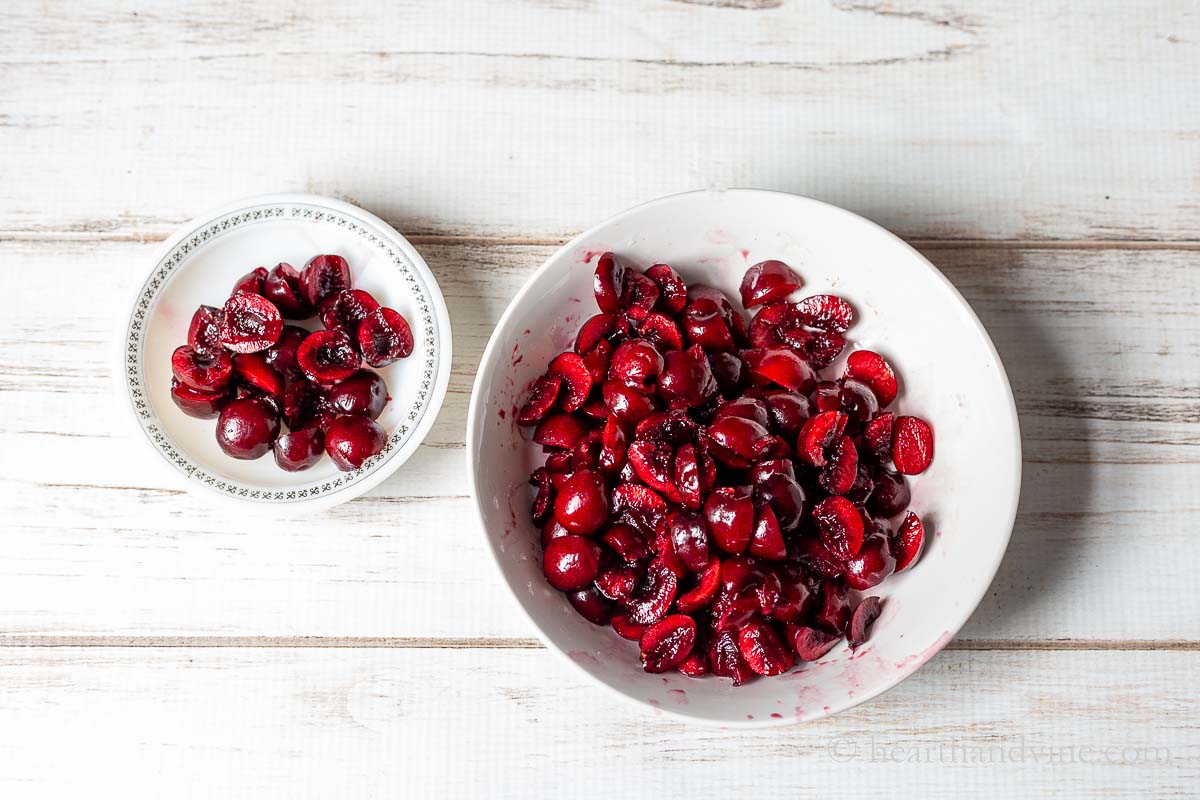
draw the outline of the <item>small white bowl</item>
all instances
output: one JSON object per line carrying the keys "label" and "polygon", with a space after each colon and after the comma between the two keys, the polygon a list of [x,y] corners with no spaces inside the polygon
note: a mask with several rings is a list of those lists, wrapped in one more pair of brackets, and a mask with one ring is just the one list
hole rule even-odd
{"label": "small white bowl", "polygon": [[[187,488],[207,490],[241,504],[273,509],[318,510],[357,497],[386,478],[412,455],[434,422],[446,391],[450,370],[452,329],[439,285],[418,252],[399,233],[375,216],[339,200],[303,194],[274,194],[245,199],[189,222],[165,243],[124,319],[119,351],[119,393],[145,439]],[[378,420],[389,436],[385,449],[352,472],[340,472],[327,456],[307,471],[291,473],[278,468],[270,454],[254,461],[233,460],[220,450],[215,439],[215,420],[199,420],[181,413],[170,397],[172,350],[186,342],[190,318],[200,304],[222,306],[237,278],[255,268],[286,262],[300,269],[310,257],[323,253],[339,254],[348,259],[355,287],[369,291],[381,304],[399,311],[409,322],[415,339],[412,355],[380,370],[392,398]],[[316,329],[314,320],[295,324]]]}
{"label": "small white bowl", "polygon": [[[898,237],[850,212],[807,198],[765,191],[731,190],[680,194],[638,206],[584,233],[555,253],[527,282],[505,311],[483,356],[469,408],[467,442],[471,485],[484,531],[503,579],[550,649],[566,655],[587,674],[626,697],[680,717],[724,724],[764,725],[819,718],[861,703],[896,685],[935,655],[963,625],[988,588],[1008,544],[1019,497],[1021,457],[1016,409],[1004,369],[987,334],[963,298],[937,269]],[[931,420],[936,436],[936,456],[929,471],[911,480],[912,508],[925,519],[930,539],[916,566],[870,591],[886,600],[869,642],[853,655],[843,642],[822,659],[776,678],[758,679],[735,689],[727,679],[645,674],[639,665],[637,645],[584,620],[543,578],[537,532],[530,520],[527,475],[543,458],[512,420],[526,389],[556,353],[570,348],[579,323],[597,311],[592,292],[594,255],[610,249],[641,269],[659,261],[669,263],[689,281],[715,285],[735,301],[746,266],[767,258],[787,261],[806,281],[798,296],[832,291],[849,299],[859,314],[849,336],[853,346],[878,350],[896,367],[902,384],[896,409]]]}

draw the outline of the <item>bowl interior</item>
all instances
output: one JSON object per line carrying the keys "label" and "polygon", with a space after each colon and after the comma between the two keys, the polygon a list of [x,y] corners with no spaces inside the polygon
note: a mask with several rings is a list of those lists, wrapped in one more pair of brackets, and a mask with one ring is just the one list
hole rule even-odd
{"label": "bowl interior", "polygon": [[[445,385],[447,324],[437,289],[419,256],[385,225],[349,206],[344,209],[315,204],[266,202],[200,222],[176,244],[168,245],[163,260],[169,271],[156,288],[153,277],[141,296],[150,295],[141,329],[131,327],[130,338],[139,349],[140,374],[128,376],[131,389],[142,388],[149,407],[141,408],[140,420],[154,444],[186,474],[214,479],[207,484],[243,499],[290,502],[349,493],[403,461],[432,420]],[[251,461],[231,459],[220,450],[214,437],[215,420],[196,419],[183,414],[170,399],[170,353],[186,341],[190,319],[200,303],[221,307],[237,279],[257,266],[271,267],[282,261],[301,269],[309,258],[320,253],[338,253],[349,261],[355,287],[369,291],[381,304],[398,310],[409,322],[415,339],[413,355],[377,371],[386,381],[391,399],[378,421],[389,434],[389,448],[356,472],[343,473],[326,457],[309,470],[291,474],[278,468],[270,455]],[[321,326],[316,319],[300,322],[284,321],[314,330]]]}
{"label": "bowl interior", "polygon": [[[1019,438],[1011,391],[992,345],[970,309],[940,273],[899,239],[851,213],[808,199],[768,192],[731,191],[684,194],[637,207],[585,234],[556,253],[513,301],[490,342],[476,385],[468,443],[479,511],[500,570],[519,602],[546,639],[599,681],[631,698],[680,715],[725,723],[759,723],[816,718],[856,704],[893,686],[932,657],[963,624],[988,587],[1009,540],[1019,489]],[[777,678],[757,680],[736,689],[723,679],[646,674],[639,666],[636,645],[584,620],[545,581],[540,568],[538,535],[528,515],[531,492],[525,477],[543,458],[512,419],[526,389],[555,354],[570,347],[579,323],[597,311],[591,291],[594,254],[614,250],[640,268],[665,260],[689,281],[713,284],[734,300],[746,266],[767,258],[783,259],[798,271],[806,283],[797,296],[828,291],[842,295],[854,304],[859,318],[850,333],[852,345],[877,350],[892,362],[902,381],[896,410],[930,419],[936,431],[936,458],[927,473],[910,480],[914,507],[931,533],[922,560],[908,572],[892,577],[871,592],[886,599],[869,643],[852,655],[844,642],[819,661]]]}

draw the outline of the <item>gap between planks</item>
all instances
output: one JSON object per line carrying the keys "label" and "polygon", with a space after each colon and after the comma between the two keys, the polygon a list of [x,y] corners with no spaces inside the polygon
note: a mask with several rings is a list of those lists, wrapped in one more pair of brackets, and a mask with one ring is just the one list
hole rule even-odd
{"label": "gap between planks", "polygon": [[[533,638],[473,637],[344,637],[322,636],[124,636],[103,635],[91,636],[57,636],[13,635],[0,637],[0,648],[147,648],[331,649],[516,650],[544,649],[543,643]],[[944,649],[952,651],[1179,651],[1200,652],[1200,640],[1175,639],[1161,640],[1137,640],[1073,639],[1033,641],[1027,640],[980,639],[976,640],[952,640]]]}
{"label": "gap between planks", "polygon": [[[956,249],[1065,250],[1129,250],[1200,251],[1200,240],[1085,239],[998,239],[976,238],[905,238],[907,243],[919,250]],[[97,231],[48,230],[44,231],[19,231],[0,231],[0,245],[6,242],[23,243],[84,241],[95,242],[132,242],[148,244],[165,241],[169,236],[156,233],[143,235]],[[571,241],[571,236],[546,237],[493,236],[413,233],[405,236],[414,245],[559,246]]]}

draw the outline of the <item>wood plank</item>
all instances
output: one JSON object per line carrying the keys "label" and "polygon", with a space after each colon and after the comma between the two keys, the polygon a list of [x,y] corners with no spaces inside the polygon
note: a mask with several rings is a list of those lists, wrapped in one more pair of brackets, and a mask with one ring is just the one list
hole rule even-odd
{"label": "wood plank", "polygon": [[[126,242],[0,242],[0,258],[23,269],[0,271],[0,293],[13,298],[0,337],[0,496],[5,510],[0,565],[0,631],[11,635],[435,637],[531,637],[498,585],[463,488],[463,429],[472,376],[492,326],[525,277],[553,250],[550,246],[461,243],[421,246],[450,302],[457,349],[449,395],[429,441],[406,467],[367,496],[312,519],[245,521],[165,484],[158,463],[117,424],[121,409],[109,391],[107,361],[118,300],[137,278],[153,246]],[[1198,642],[1200,543],[1192,533],[1200,475],[1200,396],[1191,377],[1200,373],[1200,321],[1190,310],[1200,294],[1193,252],[1171,250],[1019,249],[1005,247],[935,248],[928,253],[966,295],[989,328],[1010,371],[1021,411],[1027,461],[1022,505],[1010,550],[987,600],[961,635],[964,642]],[[54,294],[55,313],[47,315],[45,297]],[[55,291],[68,277],[75,291]]]}
{"label": "wood plank", "polygon": [[[1015,797],[1038,796],[1051,786],[1069,787],[1069,797],[1150,798],[1188,796],[1200,778],[1200,736],[1194,720],[1200,653],[944,652],[907,682],[871,703],[816,723],[759,730],[714,729],[654,715],[585,682],[571,666],[543,651],[503,650],[70,649],[4,648],[0,650],[0,786],[6,798],[63,797],[119,784],[125,797],[256,797],[477,796],[482,785],[491,798],[581,796],[641,797],[809,795],[845,785],[872,796],[964,797],[990,788]],[[62,769],[62,753],[71,754],[71,769]]]}
{"label": "wood plank", "polygon": [[613,4],[574,2],[394,2],[387,9],[322,2],[203,0],[169,12],[89,0],[72,5],[71,15],[46,14],[42,3],[9,3],[0,12],[0,226],[12,233],[83,231],[133,238],[165,236],[177,222],[234,197],[268,191],[307,190],[355,199],[409,232],[560,236],[573,233],[639,201],[692,188],[751,185],[809,194],[852,208],[910,237],[1200,239],[1196,195],[1200,172],[1200,95],[1192,89],[1200,58],[1200,14],[1189,0],[1141,4],[1104,0],[1067,12],[1053,4],[994,0],[800,2],[785,0]]}

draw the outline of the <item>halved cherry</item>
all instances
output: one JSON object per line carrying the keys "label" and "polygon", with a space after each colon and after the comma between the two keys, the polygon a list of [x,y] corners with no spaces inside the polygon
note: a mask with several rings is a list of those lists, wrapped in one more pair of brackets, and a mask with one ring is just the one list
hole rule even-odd
{"label": "halved cherry", "polygon": [[611,500],[614,516],[640,524],[644,529],[653,530],[660,520],[664,519],[667,509],[666,501],[651,488],[634,483],[620,483],[613,491]]}
{"label": "halved cherry", "polygon": [[198,353],[211,356],[221,351],[220,330],[221,326],[222,310],[212,306],[202,305],[197,308],[190,322],[188,333],[188,345]]}
{"label": "halved cherry", "polygon": [[210,356],[199,353],[190,346],[184,345],[174,349],[171,357],[172,375],[182,384],[195,391],[211,393],[223,390],[229,382],[233,368],[233,364],[228,354],[223,351],[216,351]]}
{"label": "halved cherry", "polygon": [[526,426],[533,425],[545,418],[548,413],[554,408],[562,383],[562,378],[551,376],[542,376],[535,381],[531,387],[529,397],[519,410],[516,419],[518,424]]}
{"label": "halved cherry", "polygon": [[562,401],[562,410],[570,412],[580,409],[586,401],[593,385],[593,378],[582,357],[576,353],[568,351],[556,356],[550,363],[547,370],[548,376],[559,378],[566,388]]}
{"label": "halved cherry", "polygon": [[607,416],[601,435],[601,448],[598,459],[598,467],[606,473],[614,474],[619,472],[626,462],[629,437],[629,428],[615,416]]}
{"label": "halved cherry", "polygon": [[887,518],[894,517],[906,508],[911,500],[911,493],[903,476],[880,467],[873,475],[874,484],[873,491],[867,502],[867,507],[871,512]]}
{"label": "halved cherry", "polygon": [[710,451],[719,460],[735,468],[745,468],[760,456],[756,445],[769,434],[764,427],[749,419],[731,415],[727,415],[717,419],[703,431],[706,437],[717,448]]}
{"label": "halved cherry", "polygon": [[631,622],[644,625],[653,624],[664,617],[674,601],[678,585],[678,580],[674,572],[659,559],[654,559],[648,567],[642,581],[628,601],[624,604]]}
{"label": "halved cherry", "polygon": [[689,443],[680,446],[676,452],[674,468],[674,483],[684,506],[693,510],[699,509],[703,500],[700,468],[694,445]]}
{"label": "halved cherry", "polygon": [[764,391],[761,396],[768,408],[771,426],[777,434],[791,437],[796,436],[804,424],[812,415],[812,406],[807,397],[797,392],[780,389],[769,389]]}
{"label": "halved cherry", "polygon": [[297,355],[298,347],[308,335],[309,331],[294,325],[285,324],[277,341],[263,353],[267,364],[282,375],[289,375],[299,370]]}
{"label": "halved cherry", "polygon": [[[611,365],[613,346],[606,340],[601,340],[590,351],[583,355],[583,360],[595,384],[603,382]],[[607,417],[609,413],[605,405],[603,416]],[[604,405],[602,397],[599,401],[598,406]]]}
{"label": "halved cherry", "polygon": [[707,662],[703,643],[698,641],[694,647],[692,653],[679,664],[676,669],[682,674],[689,677],[701,677],[709,673],[709,668]]}
{"label": "halved cherry", "polygon": [[321,302],[318,315],[325,328],[332,330],[343,330],[353,338],[356,334],[358,329],[364,319],[381,306],[369,292],[358,289],[344,289],[330,295]]}
{"label": "halved cherry", "polygon": [[242,353],[254,352],[268,348],[279,339],[283,326],[282,318],[278,309],[267,299],[257,294],[239,293],[229,298],[223,308],[220,335],[221,343],[226,349]]}
{"label": "halved cherry", "polygon": [[601,313],[591,317],[583,323],[576,337],[574,350],[581,355],[585,355],[595,348],[601,341],[605,341],[612,332],[617,321],[620,317],[613,313]]}
{"label": "halved cherry", "polygon": [[894,415],[890,412],[883,412],[875,416],[863,429],[863,442],[868,452],[878,464],[883,464],[892,459],[892,442],[894,422]]}
{"label": "halved cherry", "polygon": [[750,543],[753,534],[754,516],[754,505],[750,491],[745,487],[721,487],[713,490],[704,503],[704,515],[715,544],[727,553],[735,554],[744,552]]}
{"label": "halved cherry", "polygon": [[785,473],[778,473],[765,477],[755,485],[754,492],[757,503],[769,505],[783,533],[787,534],[797,529],[802,521],[806,499],[805,491],[796,480]]}
{"label": "halved cherry", "polygon": [[852,307],[842,298],[832,295],[814,295],[798,301],[794,307],[794,315],[805,325],[823,331],[844,334],[853,323],[854,315]]}
{"label": "halved cherry", "polygon": [[299,285],[301,297],[308,306],[314,309],[318,307],[322,300],[338,291],[351,288],[352,284],[349,266],[346,260],[338,255],[328,254],[315,256],[308,261],[301,272]]}
{"label": "halved cherry", "polygon": [[769,623],[761,619],[754,619],[742,626],[738,634],[739,645],[742,656],[753,671],[759,675],[770,676],[778,675],[787,671],[793,666],[794,660],[793,654],[781,641]]}
{"label": "halved cherry", "polygon": [[743,305],[747,309],[769,302],[783,299],[802,285],[801,279],[786,263],[776,260],[767,260],[751,266],[744,275],[740,287],[740,293]]}
{"label": "halved cherry", "polygon": [[752,536],[749,546],[749,552],[753,555],[770,561],[779,561],[787,557],[786,549],[779,523],[774,512],[769,504],[764,503],[757,508]]}
{"label": "halved cherry", "polygon": [[646,275],[658,285],[659,289],[658,307],[668,315],[677,316],[683,309],[687,302],[687,286],[681,276],[667,264],[655,264],[646,270]]}
{"label": "halved cherry", "polygon": [[831,633],[844,634],[850,618],[851,609],[848,591],[844,585],[827,580],[821,583],[820,602],[814,615],[814,622],[820,627]]}
{"label": "halved cherry", "polygon": [[670,514],[667,521],[671,544],[674,552],[691,573],[699,573],[709,565],[709,555],[708,536],[703,519],[700,515],[688,512],[677,511]]}
{"label": "halved cherry", "polygon": [[611,564],[600,569],[595,579],[595,585],[602,595],[608,599],[618,602],[623,602],[629,599],[636,588],[641,578],[642,570],[635,565],[627,564]]}
{"label": "halved cherry", "polygon": [[303,299],[301,288],[300,271],[289,264],[281,262],[271,269],[262,282],[262,294],[279,309],[284,318],[296,320],[305,319],[313,315],[313,310]]}
{"label": "halved cherry", "polygon": [[359,325],[357,332],[357,343],[364,360],[372,367],[380,368],[388,365],[399,359],[406,358],[414,351],[414,338],[407,321],[400,313],[390,308],[381,307],[368,314]]}
{"label": "halved cherry", "polygon": [[897,392],[897,380],[890,364],[881,355],[869,350],[860,350],[849,354],[844,377],[854,378],[866,384],[876,396],[880,407],[887,407],[895,399]]}
{"label": "halved cherry", "polygon": [[873,534],[864,538],[864,542],[858,553],[846,561],[845,581],[852,589],[867,590],[879,584],[895,570],[896,561],[892,554],[890,545],[886,537],[878,534]]}
{"label": "halved cherry", "polygon": [[697,631],[695,621],[685,614],[671,614],[647,628],[640,641],[641,658],[645,671],[651,673],[665,672],[678,666],[691,652],[696,640]]}
{"label": "halved cherry", "polygon": [[811,331],[800,328],[780,330],[778,337],[782,343],[804,355],[815,369],[824,369],[834,362],[846,346],[846,340],[837,333],[822,331]]}
{"label": "halved cherry", "polygon": [[658,408],[659,404],[652,396],[646,395],[615,380],[606,380],[602,385],[601,390],[604,401],[613,414],[628,423],[635,424]]}
{"label": "halved cherry", "polygon": [[550,448],[568,449],[574,446],[590,429],[590,425],[581,416],[574,414],[558,413],[547,416],[538,423],[533,435],[533,442]]}
{"label": "halved cherry", "polygon": [[755,674],[742,656],[737,634],[732,630],[724,630],[716,633],[709,645],[709,660],[713,673],[718,676],[731,678],[734,686],[740,686]]}
{"label": "halved cherry", "polygon": [[609,498],[603,479],[598,473],[590,470],[581,470],[573,474],[560,488],[554,502],[554,517],[573,534],[590,535],[599,530],[607,520],[609,515]]}
{"label": "halved cherry", "polygon": [[530,477],[530,483],[536,486],[537,490],[531,508],[531,517],[535,523],[543,523],[551,508],[555,492],[551,474],[544,466],[533,471]]}
{"label": "halved cherry", "polygon": [[826,578],[835,578],[843,574],[844,568],[842,560],[827,548],[817,536],[806,536],[799,541],[797,552],[797,560],[812,572]]}
{"label": "halved cherry", "polygon": [[756,486],[763,483],[773,475],[782,474],[794,480],[796,476],[794,464],[790,458],[772,458],[757,462],[748,469],[747,479],[750,483]]}
{"label": "halved cherry", "polygon": [[711,369],[710,361],[700,347],[694,345],[685,350],[670,351],[666,355],[657,386],[659,396],[674,408],[693,408],[701,405],[715,396],[718,391],[718,386]]}
{"label": "halved cherry", "polygon": [[601,537],[605,544],[623,560],[628,563],[640,562],[650,557],[650,551],[642,535],[631,525],[624,523],[616,523],[609,526],[604,532]]}
{"label": "halved cherry", "polygon": [[900,474],[914,475],[925,471],[929,466],[934,456],[934,442],[933,431],[927,422],[915,416],[900,416],[895,419],[893,432],[892,451],[893,461]]}
{"label": "halved cherry", "polygon": [[796,447],[797,458],[803,462],[815,467],[824,467],[828,462],[825,450],[835,442],[845,429],[847,418],[845,414],[839,411],[825,411],[809,419],[800,430]]}
{"label": "halved cherry", "polygon": [[674,481],[674,465],[675,451],[667,442],[657,439],[635,438],[627,450],[627,458],[640,479],[650,487],[671,499],[679,500]]}
{"label": "halved cherry", "polygon": [[893,545],[896,555],[895,571],[899,572],[905,570],[917,561],[922,553],[925,540],[925,532],[923,523],[917,515],[910,511],[904,517],[894,536]]}
{"label": "halved cherry", "polygon": [[882,612],[882,601],[877,596],[870,596],[862,599],[855,608],[851,615],[847,637],[849,645],[852,650],[856,649],[868,640],[870,628]]}
{"label": "halved cherry", "polygon": [[842,637],[837,634],[830,633],[818,628],[799,625],[788,625],[787,630],[788,637],[799,659],[808,662],[817,661],[831,650]]}
{"label": "halved cherry", "polygon": [[309,469],[318,462],[324,453],[324,432],[318,428],[308,428],[281,435],[275,442],[273,450],[275,462],[283,470],[293,472]]}
{"label": "halved cherry", "polygon": [[172,378],[171,385],[171,398],[175,405],[182,411],[189,416],[201,419],[209,419],[216,418],[224,407],[233,399],[233,394],[228,388],[213,392],[200,391],[192,388],[180,382],[176,378]]}
{"label": "halved cherry", "polygon": [[343,331],[317,331],[310,334],[300,345],[297,350],[297,361],[300,368],[309,379],[320,384],[331,385],[346,379],[355,374],[361,368],[361,358],[353,346],[349,337]]}
{"label": "halved cherry", "polygon": [[651,382],[657,379],[665,361],[653,344],[643,339],[631,339],[619,345],[613,353],[607,377],[644,394],[652,394],[654,390]]}
{"label": "halved cherry", "polygon": [[716,302],[706,299],[690,302],[683,312],[682,325],[685,336],[689,344],[699,345],[707,352],[731,351],[735,349],[732,333]]}
{"label": "halved cherry", "polygon": [[718,593],[721,583],[721,561],[714,556],[705,567],[696,577],[694,587],[679,595],[676,601],[676,606],[680,612],[691,613],[706,608],[712,604]]}
{"label": "halved cherry", "polygon": [[620,636],[625,639],[639,642],[647,626],[632,622],[628,614],[620,613],[614,613],[610,624],[614,631]]}
{"label": "halved cherry", "polygon": [[234,354],[232,361],[233,369],[242,384],[251,386],[268,395],[278,396],[282,394],[284,386],[283,378],[268,363],[263,353],[257,353]]}
{"label": "halved cherry", "polygon": [[611,252],[606,252],[598,258],[594,276],[593,289],[597,305],[604,312],[615,312],[621,310],[621,301],[625,286],[626,267],[620,259]]}
{"label": "halved cherry", "polygon": [[667,352],[673,350],[682,350],[684,345],[682,334],[679,327],[673,320],[661,313],[655,312],[648,314],[640,325],[639,332],[642,337],[651,342],[662,352]]}
{"label": "halved cherry", "polygon": [[770,612],[771,617],[784,623],[795,623],[807,617],[816,603],[816,597],[808,585],[802,578],[802,570],[786,565],[775,573],[778,584],[778,596],[774,598]]}
{"label": "halved cherry", "polygon": [[814,507],[812,514],[819,530],[822,542],[834,555],[844,560],[857,554],[863,543],[864,529],[862,519],[856,507],[844,497],[832,496],[824,499]]}
{"label": "halved cherry", "polygon": [[576,591],[567,593],[567,599],[575,610],[592,624],[604,626],[609,624],[613,616],[615,605],[603,596],[595,586],[589,586]]}
{"label": "halved cherry", "polygon": [[592,583],[598,574],[601,550],[596,543],[582,536],[569,535],[556,538],[549,542],[543,556],[543,570],[548,582],[556,589],[563,591],[573,591],[581,589]]}
{"label": "halved cherry", "polygon": [[844,495],[848,493],[854,484],[858,473],[858,454],[853,442],[848,436],[843,435],[838,438],[830,449],[826,465],[819,474],[819,481],[822,487],[831,494],[838,495]]}
{"label": "halved cherry", "polygon": [[242,293],[258,294],[262,293],[264,279],[269,275],[268,270],[264,267],[256,267],[248,273],[239,278],[235,283],[230,295]]}
{"label": "halved cherry", "polygon": [[645,320],[656,304],[659,296],[659,290],[657,284],[643,274],[629,270],[625,276],[625,284],[621,299],[621,308],[632,321],[639,323]]}
{"label": "halved cherry", "polygon": [[816,374],[809,363],[791,349],[781,347],[747,350],[742,354],[752,381],[772,383],[785,389],[807,393],[817,384]]}

